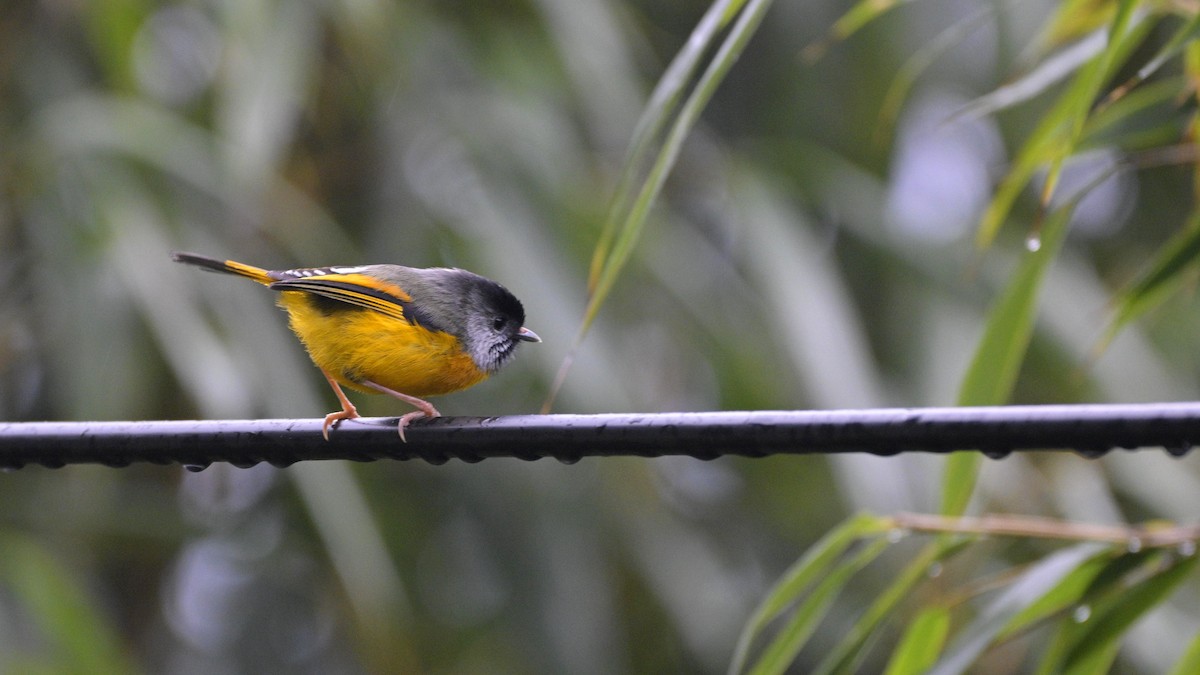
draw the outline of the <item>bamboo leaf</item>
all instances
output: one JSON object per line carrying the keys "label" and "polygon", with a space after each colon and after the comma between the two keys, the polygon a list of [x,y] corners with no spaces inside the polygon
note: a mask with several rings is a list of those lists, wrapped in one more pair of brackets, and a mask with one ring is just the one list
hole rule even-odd
{"label": "bamboo leaf", "polygon": [[855,661],[863,655],[867,642],[887,617],[893,615],[898,605],[920,581],[927,579],[932,566],[953,556],[970,543],[971,539],[952,539],[948,537],[939,537],[922,549],[849,630],[846,635],[825,657],[813,671],[813,675],[828,675],[832,673],[847,673],[855,671]]}
{"label": "bamboo leaf", "polygon": [[[1003,294],[993,307],[984,328],[984,332],[959,392],[958,404],[964,406],[1001,405],[1007,400],[1014,386],[1033,331],[1039,292],[1046,272],[1064,241],[1070,217],[1085,191],[1070,202],[1052,213],[1045,224],[1037,250],[1027,255]],[[942,484],[942,513],[946,515],[960,515],[965,511],[973,490],[982,458],[976,453],[957,453],[948,458]]]}
{"label": "bamboo leaf", "polygon": [[975,117],[985,116],[1030,100],[1043,93],[1072,74],[1102,51],[1106,43],[1105,33],[1097,31],[1091,35],[1045,59],[1027,73],[966,104],[956,115]]}
{"label": "bamboo leaf", "polygon": [[947,608],[934,606],[922,610],[910,625],[895,651],[884,675],[915,675],[926,672],[936,661],[945,643],[950,624],[950,612]]}
{"label": "bamboo leaf", "polygon": [[1062,672],[1072,675],[1106,671],[1119,649],[1119,641],[1129,627],[1146,613],[1164,601],[1175,588],[1192,574],[1197,564],[1197,557],[1193,556],[1175,561],[1173,565],[1132,588],[1124,589],[1102,608],[1094,612],[1085,629],[1079,636],[1074,648],[1068,653]]}
{"label": "bamboo leaf", "polygon": [[1081,68],[1069,87],[1046,114],[1021,149],[1010,170],[998,187],[992,201],[986,209],[976,233],[976,246],[982,250],[989,247],[1009,214],[1016,200],[1041,166],[1050,166],[1042,193],[1042,205],[1048,204],[1057,186],[1057,179],[1064,161],[1075,149],[1089,112],[1103,84],[1112,76],[1112,72],[1125,61],[1153,25],[1151,21],[1144,21],[1134,12],[1132,0],[1126,0],[1115,17],[1109,31],[1106,47]]}
{"label": "bamboo leaf", "polygon": [[818,41],[807,46],[803,51],[802,55],[805,61],[810,63],[818,59],[835,43],[846,39],[868,24],[900,4],[912,0],[859,0],[833,24],[825,37]]}
{"label": "bamboo leaf", "polygon": [[1112,558],[1111,552],[1104,551],[1083,562],[1071,573],[1062,578],[1058,585],[1016,614],[998,634],[997,639],[1004,639],[1046,618],[1078,603],[1091,588],[1099,575],[1108,565]]}
{"label": "bamboo leaf", "polygon": [[1200,671],[1200,633],[1198,633],[1189,644],[1184,653],[1172,668],[1168,675],[1191,675]]}
{"label": "bamboo leaf", "polygon": [[118,637],[111,627],[111,623],[97,611],[94,604],[73,574],[57,559],[33,540],[13,535],[6,535],[0,548],[0,578],[26,609],[63,672],[96,673],[130,673],[136,671],[123,653]]}
{"label": "bamboo leaf", "polygon": [[1129,29],[1138,3],[1134,0],[1123,0],[1119,5],[1108,33],[1108,44],[1092,66],[1082,70],[1072,103],[1069,118],[1069,131],[1064,143],[1060,145],[1061,151],[1052,158],[1043,189],[1041,201],[1043,207],[1050,204],[1067,158],[1075,151],[1089,114],[1102,86],[1110,79],[1115,68],[1141,39],[1128,40]]}
{"label": "bamboo leaf", "polygon": [[688,40],[674,58],[656,85],[635,127],[630,145],[614,195],[598,241],[593,251],[588,284],[589,292],[593,293],[625,214],[634,195],[636,180],[642,177],[657,140],[668,123],[702,62],[703,55],[710,49],[716,35],[743,5],[743,1],[713,2],[697,25]]}
{"label": "bamboo leaf", "polygon": [[1096,348],[1097,352],[1103,350],[1122,329],[1160,304],[1184,279],[1184,272],[1191,268],[1200,256],[1200,210],[1190,216],[1187,226],[1178,232],[1159,250],[1154,259],[1137,280],[1119,294],[1111,320]]}
{"label": "bamboo leaf", "polygon": [[[1071,575],[1075,573],[1105,547],[1099,544],[1086,543],[1053,553],[1034,565],[984,609],[974,621],[963,629],[949,649],[929,672],[933,675],[949,675],[965,672],[1011,623],[1014,618],[1040,602],[1046,595],[1051,594]],[[1094,576],[1095,572],[1089,569],[1088,573]]]}
{"label": "bamboo leaf", "polygon": [[[562,363],[541,410],[548,413],[573,361],[575,352],[590,328],[638,243],[649,213],[689,134],[713,95],[756,31],[772,0],[719,0],[710,7],[684,48],[666,72],[636,128],[631,147],[590,265],[587,303],[574,341]],[[709,51],[720,29],[732,21],[733,25],[675,114],[676,104],[699,67],[703,54]],[[657,138],[666,130],[660,145]]]}
{"label": "bamboo leaf", "polygon": [[1058,7],[1052,19],[1048,22],[1039,42],[1044,45],[1052,46],[1088,33],[1110,22],[1116,8],[1113,3],[1101,0],[1067,0]]}
{"label": "bamboo leaf", "polygon": [[877,557],[889,544],[886,538],[880,537],[864,547],[860,552],[838,566],[822,579],[810,595],[799,604],[793,614],[765,650],[750,672],[754,675],[775,675],[786,671],[818,624],[832,605],[838,594],[855,574]]}
{"label": "bamboo leaf", "polygon": [[[1064,672],[1069,656],[1078,651],[1080,644],[1094,628],[1099,617],[1106,616],[1114,607],[1124,602],[1131,584],[1130,579],[1145,580],[1148,569],[1161,566],[1164,555],[1161,550],[1144,550],[1136,553],[1126,553],[1110,560],[1092,582],[1082,597],[1075,612],[1059,620],[1057,631],[1042,655],[1036,675],[1048,675]],[[1092,655],[1089,664],[1103,663],[1111,655],[1107,652],[1101,651]],[[1110,651],[1115,654],[1116,642]]]}
{"label": "bamboo leaf", "polygon": [[1131,80],[1114,91],[1110,99],[1119,97],[1151,76],[1169,61],[1180,54],[1200,36],[1200,12],[1192,16],[1190,20],[1184,22],[1168,41],[1145,65],[1141,67]]}
{"label": "bamboo leaf", "polygon": [[739,637],[729,669],[730,674],[741,672],[751,645],[768,623],[778,616],[809,590],[810,586],[826,573],[850,546],[859,539],[885,532],[889,526],[889,521],[871,515],[861,514],[848,520],[829,532],[815,544],[781,577],[752,614]]}
{"label": "bamboo leaf", "polygon": [[673,121],[649,171],[639,189],[616,196],[617,203],[629,203],[629,210],[623,217],[610,249],[604,257],[595,278],[580,330],[581,335],[587,331],[639,240],[650,210],[676,160],[686,138],[714,93],[756,30],[772,0],[750,0],[746,5],[710,63],[701,75]]}
{"label": "bamboo leaf", "polygon": [[880,144],[893,127],[903,104],[917,79],[924,72],[940,57],[950,49],[959,44],[995,14],[994,6],[987,5],[943,31],[932,40],[921,47],[913,56],[906,60],[894,77],[885,95],[880,107],[879,120],[875,134],[875,141]]}
{"label": "bamboo leaf", "polygon": [[1098,109],[1087,121],[1079,144],[1092,142],[1097,137],[1152,107],[1166,103],[1178,98],[1179,92],[1185,89],[1186,83],[1182,77],[1167,77],[1153,83],[1143,86]]}

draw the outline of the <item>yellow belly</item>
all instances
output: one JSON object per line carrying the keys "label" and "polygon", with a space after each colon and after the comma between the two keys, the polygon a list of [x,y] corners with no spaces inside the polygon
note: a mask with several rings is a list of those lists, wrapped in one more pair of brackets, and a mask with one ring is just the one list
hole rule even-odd
{"label": "yellow belly", "polygon": [[379,393],[359,383],[366,379],[398,392],[419,397],[444,394],[467,388],[485,379],[486,375],[461,348],[457,339],[448,333],[436,332],[364,308],[352,307],[332,312],[323,312],[311,302],[309,294],[300,292],[281,292],[278,303],[288,311],[291,328],[301,339],[314,363],[347,387],[365,393]]}

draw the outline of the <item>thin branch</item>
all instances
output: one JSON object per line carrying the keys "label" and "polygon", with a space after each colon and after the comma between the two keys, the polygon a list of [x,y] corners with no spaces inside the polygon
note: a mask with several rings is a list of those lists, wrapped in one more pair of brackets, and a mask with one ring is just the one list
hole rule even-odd
{"label": "thin branch", "polygon": [[1129,546],[1131,551],[1146,548],[1194,546],[1200,538],[1200,525],[1126,526],[1071,522],[1039,517],[1012,515],[987,515],[979,517],[949,517],[932,514],[901,513],[893,517],[895,527],[904,530],[923,532],[967,534],[986,536],[1008,536],[1065,540],[1103,542]]}
{"label": "thin branch", "polygon": [[551,457],[570,464],[585,457],[685,455],[708,460],[724,455],[759,457],[770,455],[863,452],[885,455],[914,451],[945,453],[972,449],[997,459],[1014,451],[1066,449],[1094,458],[1116,448],[1162,447],[1175,456],[1185,454],[1200,438],[1200,403],[1162,403],[1131,405],[1085,405],[789,411],[582,415],[530,415],[488,418],[442,418],[414,422],[407,430],[407,444],[398,439],[394,418],[363,418],[343,422],[323,440],[320,419],[288,420],[112,422],[40,422],[0,424],[0,468],[15,469],[32,463],[52,467],[85,462],[121,466],[135,462],[178,463],[197,470],[217,461],[247,467],[264,461],[280,467],[307,460],[338,459],[359,461],[421,459],[438,465],[454,458],[470,463],[494,456],[530,460]]}

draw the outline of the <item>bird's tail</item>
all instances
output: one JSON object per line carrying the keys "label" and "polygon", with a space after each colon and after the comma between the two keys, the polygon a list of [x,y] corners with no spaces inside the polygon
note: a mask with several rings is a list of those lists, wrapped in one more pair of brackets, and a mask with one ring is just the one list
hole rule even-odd
{"label": "bird's tail", "polygon": [[267,270],[230,260],[220,260],[186,252],[173,252],[171,257],[174,261],[196,266],[206,270],[221,272],[243,276],[262,284],[267,285],[273,283],[277,280],[272,278]]}

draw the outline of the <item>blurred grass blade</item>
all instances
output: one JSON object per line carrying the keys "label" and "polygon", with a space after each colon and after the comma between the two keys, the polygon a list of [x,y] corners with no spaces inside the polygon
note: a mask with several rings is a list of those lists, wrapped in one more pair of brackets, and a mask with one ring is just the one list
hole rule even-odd
{"label": "blurred grass blade", "polygon": [[1100,108],[1088,119],[1080,141],[1083,144],[1113,128],[1128,121],[1136,115],[1158,105],[1166,103],[1178,98],[1181,91],[1186,89],[1186,81],[1181,77],[1166,77],[1153,83],[1143,86]]}
{"label": "blurred grass blade", "polygon": [[[580,332],[584,333],[590,326],[637,243],[650,210],[676,160],[685,140],[714,93],[742,52],[771,4],[770,0],[750,0],[739,15],[736,22],[680,109],[678,115],[670,125],[665,138],[645,179],[635,191],[631,185],[629,194],[616,194],[617,203],[629,203],[629,212],[622,215],[610,249],[599,266],[586,309]],[[664,121],[649,122],[651,126],[667,126]]]}
{"label": "blurred grass blade", "polygon": [[1091,588],[1101,572],[1105,570],[1112,559],[1112,553],[1106,550],[1081,563],[1072,573],[1064,577],[1057,586],[1013,616],[997,636],[998,640],[1006,639],[1059,612],[1078,603]]}
{"label": "blurred grass blade", "polygon": [[1195,211],[1190,216],[1186,227],[1175,234],[1159,251],[1152,262],[1137,280],[1119,294],[1111,320],[1094,351],[1098,353],[1107,347],[1120,331],[1158,305],[1185,280],[1184,273],[1193,267],[1200,256],[1200,211]]}
{"label": "blurred grass blade", "polygon": [[1015,618],[1028,608],[1037,604],[1047,595],[1053,593],[1071,574],[1084,574],[1089,582],[1097,572],[1085,564],[1105,548],[1102,544],[1086,543],[1051,554],[1034,565],[978,614],[976,618],[962,630],[948,650],[930,671],[931,675],[952,675],[966,672]]}
{"label": "blurred grass blade", "polygon": [[1057,186],[1057,180],[1063,162],[1074,151],[1090,110],[1102,86],[1112,75],[1112,71],[1124,62],[1153,26],[1153,22],[1137,20],[1132,0],[1126,0],[1114,18],[1106,47],[1081,68],[1070,85],[1047,113],[1022,147],[1009,172],[1002,180],[977,229],[976,246],[981,250],[989,248],[1020,194],[1033,178],[1039,168],[1050,166],[1042,192],[1042,205],[1047,205]]}
{"label": "blurred grass blade", "polygon": [[1052,48],[1057,45],[1077,38],[1093,31],[1109,23],[1115,11],[1115,4],[1111,2],[1096,2],[1096,0],[1067,0],[1059,4],[1052,19],[1048,21],[1038,41],[1043,48]]}
{"label": "blurred grass blade", "polygon": [[1042,61],[1038,66],[1027,73],[966,104],[954,116],[982,117],[1016,105],[1036,97],[1073,73],[1103,50],[1106,42],[1104,32],[1096,31],[1092,35]]}
{"label": "blurred grass blade", "polygon": [[1093,611],[1084,631],[1078,638],[1074,648],[1069,653],[1061,671],[1070,675],[1100,672],[1107,672],[1120,646],[1120,640],[1130,626],[1163,601],[1185,580],[1194,572],[1198,558],[1192,556],[1187,558],[1175,559],[1172,566],[1131,588],[1123,589],[1113,597],[1113,601]]}
{"label": "blurred grass blade", "polygon": [[1184,653],[1172,668],[1167,675],[1191,675],[1200,672],[1200,633],[1197,633],[1188,646]]}
{"label": "blurred grass blade", "polygon": [[72,572],[34,540],[13,534],[6,534],[0,541],[0,581],[25,610],[19,614],[28,617],[36,624],[39,638],[53,658],[53,668],[48,667],[46,672],[89,673],[132,673],[137,671],[123,652],[114,623],[97,611],[95,605]]}
{"label": "blurred grass blade", "polygon": [[[1048,217],[1040,237],[1031,247],[1037,249],[1026,256],[1001,297],[992,308],[984,328],[983,334],[960,388],[957,404],[962,406],[1002,405],[1007,401],[1014,387],[1034,329],[1038,299],[1044,277],[1065,239],[1071,217],[1078,204],[1087,193],[1111,174],[1106,171]],[[964,514],[973,492],[982,458],[976,453],[953,453],[947,460],[942,482],[941,514],[955,516]]]}
{"label": "blurred grass blade", "polygon": [[625,213],[634,194],[636,181],[641,176],[656,141],[671,118],[702,60],[704,54],[709,50],[718,31],[724,28],[745,1],[731,0],[712,4],[656,85],[635,128],[615,192],[598,241],[593,252],[589,273],[588,286],[589,293],[593,293]]}
{"label": "blurred grass blade", "polygon": [[1169,61],[1180,54],[1200,36],[1200,13],[1196,13],[1177,30],[1163,47],[1127,82],[1114,90],[1106,99],[1106,103],[1117,100],[1154,74]]}
{"label": "blurred grass blade", "polygon": [[767,625],[794,603],[820,578],[825,575],[848,548],[860,539],[881,534],[889,528],[888,520],[865,514],[861,514],[851,518],[829,532],[816,543],[779,579],[748,620],[738,640],[728,673],[733,674],[742,672],[751,645]]}
{"label": "blurred grass blade", "polygon": [[[1095,63],[1081,71],[1079,88],[1072,102],[1069,120],[1069,131],[1065,142],[1059,146],[1060,152],[1052,158],[1042,191],[1041,204],[1043,208],[1050,204],[1056,189],[1066,159],[1075,151],[1089,115],[1102,87],[1113,75],[1116,65],[1124,61],[1123,53],[1126,57],[1131,50],[1126,40],[1135,9],[1138,5],[1137,0],[1121,0],[1108,33],[1108,42],[1106,47],[1099,55]],[[1138,44],[1142,41],[1139,36],[1132,44]]]}
{"label": "blurred grass blade", "polygon": [[937,605],[922,610],[909,626],[889,662],[885,675],[918,675],[926,672],[936,661],[944,646],[950,623],[950,611]]}
{"label": "blurred grass blade", "polygon": [[973,32],[981,27],[987,19],[992,18],[995,14],[995,7],[990,4],[950,26],[916,51],[900,68],[892,80],[881,105],[874,137],[876,144],[882,146],[894,127],[903,105],[917,78],[931,66],[950,49],[960,44]]}
{"label": "blurred grass blade", "polygon": [[[640,239],[648,215],[690,132],[713,95],[756,31],[771,4],[771,0],[716,2],[693,34],[678,65],[673,64],[665,75],[667,82],[652,98],[652,106],[639,122],[629,157],[592,259],[589,276],[589,297],[577,334],[561,365],[541,410],[548,413],[573,361],[575,353]],[[674,104],[700,63],[691,61],[706,52],[716,36],[716,29],[734,20],[736,14],[736,20],[672,120]],[[639,178],[644,155],[647,162],[654,147],[654,140],[664,129],[666,133],[645,176]]]}
{"label": "blurred grass blade", "polygon": [[805,47],[802,53],[802,57],[806,62],[811,63],[821,58],[832,45],[846,39],[868,24],[899,5],[913,0],[860,0],[838,19],[823,38]]}
{"label": "blurred grass blade", "polygon": [[890,545],[886,537],[878,537],[853,556],[830,571],[813,590],[811,594],[800,603],[774,639],[765,649],[751,670],[752,675],[776,675],[786,672],[821,620],[829,610],[840,592],[854,575],[879,556]]}
{"label": "blurred grass blade", "polygon": [[1062,672],[1064,662],[1083,634],[1091,628],[1086,623],[1093,613],[1093,606],[1104,607],[1106,602],[1111,603],[1111,597],[1122,593],[1130,574],[1141,574],[1141,570],[1161,559],[1161,552],[1156,550],[1144,550],[1137,553],[1119,555],[1106,563],[1081,597],[1078,605],[1070,615],[1065,615],[1058,620],[1058,627],[1047,646],[1043,651],[1035,675],[1055,675]]}
{"label": "blurred grass blade", "polygon": [[898,605],[920,581],[928,578],[930,569],[936,564],[946,560],[965,548],[973,540],[939,537],[925,546],[863,614],[834,648],[830,650],[813,671],[813,675],[825,675],[858,672],[856,661],[863,657],[866,650],[865,646],[878,628],[885,620],[893,615]]}

